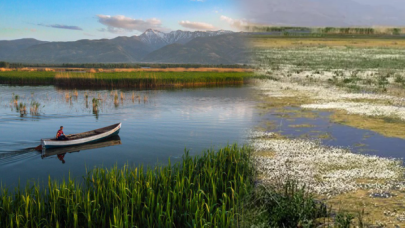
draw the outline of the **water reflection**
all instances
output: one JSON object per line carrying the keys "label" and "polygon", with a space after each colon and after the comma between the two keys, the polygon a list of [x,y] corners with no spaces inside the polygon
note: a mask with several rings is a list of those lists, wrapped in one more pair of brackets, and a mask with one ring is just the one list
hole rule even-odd
{"label": "water reflection", "polygon": [[122,143],[120,137],[116,135],[106,139],[91,143],[80,145],[66,147],[56,148],[51,148],[49,149],[43,148],[41,157],[44,159],[45,158],[57,156],[57,158],[63,163],[61,164],[65,164],[65,158],[66,154],[67,154],[88,150],[96,149],[114,146],[121,145]]}

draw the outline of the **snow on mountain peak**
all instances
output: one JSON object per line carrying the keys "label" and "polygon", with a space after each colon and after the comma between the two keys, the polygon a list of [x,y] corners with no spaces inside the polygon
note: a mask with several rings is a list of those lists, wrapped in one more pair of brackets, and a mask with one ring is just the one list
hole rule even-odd
{"label": "snow on mountain peak", "polygon": [[167,33],[152,29],[148,29],[142,34],[139,37],[142,41],[148,44],[153,46],[157,49],[166,45],[176,43],[184,44],[195,38],[200,37],[208,37],[221,35],[229,33],[232,33],[232,31],[221,30],[215,31],[193,31],[195,32],[178,30]]}

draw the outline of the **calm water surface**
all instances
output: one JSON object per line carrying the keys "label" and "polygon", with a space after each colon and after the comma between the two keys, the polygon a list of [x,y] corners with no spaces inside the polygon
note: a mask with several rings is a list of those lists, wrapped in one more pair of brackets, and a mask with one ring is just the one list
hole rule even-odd
{"label": "calm water surface", "polygon": [[[269,131],[275,131],[293,138],[306,138],[319,140],[325,145],[349,148],[354,152],[388,157],[405,158],[405,139],[386,137],[371,131],[358,129],[348,126],[332,123],[329,118],[330,112],[312,111],[319,116],[315,118],[289,118],[275,110],[262,114],[256,111],[257,104],[252,97],[250,87],[236,87],[141,91],[110,91],[104,90],[94,91],[78,91],[70,90],[62,90],[51,87],[20,87],[0,86],[0,183],[10,187],[16,186],[20,181],[22,185],[29,181],[46,181],[49,176],[60,179],[70,176],[77,179],[84,175],[87,169],[95,167],[107,167],[142,164],[152,166],[159,163],[164,164],[171,158],[172,162],[179,161],[187,148],[192,155],[199,154],[206,149],[219,147],[234,143],[243,144],[247,142],[247,131],[258,126],[264,127],[269,121],[274,124]],[[97,143],[62,151],[48,150],[45,157],[33,149],[40,144],[40,139],[54,137],[60,125],[63,125],[66,134],[82,132],[110,125],[119,122],[123,123],[119,137]],[[15,95],[19,96],[18,103],[26,103],[27,114],[21,114],[12,102]],[[30,104],[33,100],[40,103],[39,115],[30,114]],[[98,112],[93,111],[92,101],[94,97],[100,101]],[[292,127],[303,124],[312,125],[308,128]],[[119,99],[114,103],[114,97]],[[88,95],[87,101],[84,94]]]}
{"label": "calm water surface", "polygon": [[[43,183],[49,176],[60,179],[70,176],[77,179],[84,175],[87,169],[95,167],[107,167],[128,165],[154,165],[158,163],[166,163],[170,156],[172,162],[180,160],[185,148],[189,149],[191,154],[200,154],[204,149],[215,148],[236,142],[242,144],[246,142],[246,132],[258,123],[258,116],[254,109],[255,103],[250,97],[250,87],[209,88],[153,91],[122,91],[125,99],[121,100],[121,91],[117,91],[118,103],[114,103],[115,92],[105,90],[95,91],[77,91],[77,98],[74,90],[60,90],[51,86],[45,87],[20,87],[0,86],[0,180],[2,184],[11,187],[16,185],[19,181],[23,184],[30,180],[38,180]],[[63,158],[55,154],[42,158],[41,153],[34,151],[33,147],[38,146],[41,138],[54,137],[60,125],[64,125],[64,134],[77,133],[110,125],[119,122],[123,123],[119,145],[104,147],[109,144],[93,145],[94,149],[78,148],[79,152],[66,153]],[[16,94],[20,97],[18,103],[25,103],[27,108],[27,115],[21,115],[12,102]],[[29,114],[31,100],[41,103],[39,115],[33,115]],[[93,113],[92,98],[100,99],[100,105],[97,113]],[[117,138],[110,142],[117,144]],[[88,96],[87,103],[85,97],[86,92]]]}

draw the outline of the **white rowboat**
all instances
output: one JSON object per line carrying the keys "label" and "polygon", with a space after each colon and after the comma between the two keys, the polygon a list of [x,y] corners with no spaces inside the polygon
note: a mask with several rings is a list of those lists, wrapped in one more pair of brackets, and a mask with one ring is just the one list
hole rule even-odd
{"label": "white rowboat", "polygon": [[121,123],[119,123],[110,126],[90,131],[76,134],[67,135],[65,136],[69,139],[67,140],[57,140],[56,138],[48,139],[41,139],[41,144],[42,148],[46,148],[63,147],[78,145],[93,142],[104,139],[111,136],[115,135],[119,135],[118,134],[121,128]]}

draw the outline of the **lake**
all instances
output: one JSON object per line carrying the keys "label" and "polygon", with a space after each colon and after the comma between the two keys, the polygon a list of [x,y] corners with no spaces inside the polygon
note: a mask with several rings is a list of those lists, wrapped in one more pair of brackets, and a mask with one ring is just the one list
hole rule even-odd
{"label": "lake", "polygon": [[[251,88],[247,86],[166,90],[119,90],[115,91],[105,90],[64,90],[51,86],[10,86],[0,85],[0,180],[3,186],[14,187],[20,182],[22,186],[29,181],[47,181],[48,176],[58,179],[72,177],[79,180],[92,167],[108,167],[128,165],[148,165],[165,164],[170,157],[172,163],[180,160],[186,148],[191,154],[200,154],[204,149],[215,148],[235,143],[245,144],[247,131],[258,124],[259,117],[255,110],[255,101],[250,95]],[[54,137],[59,126],[63,125],[65,134],[78,133],[110,125],[122,121],[122,128],[118,138],[100,144],[90,145],[91,148],[78,148],[80,152],[68,151],[62,156],[55,153],[45,157],[33,149],[40,144],[40,139]],[[40,103],[39,114],[30,115],[30,104],[33,100]],[[21,114],[14,104],[15,95],[19,96],[17,104],[26,103],[26,114]],[[93,98],[100,100],[97,112],[94,112],[92,102]]]}

